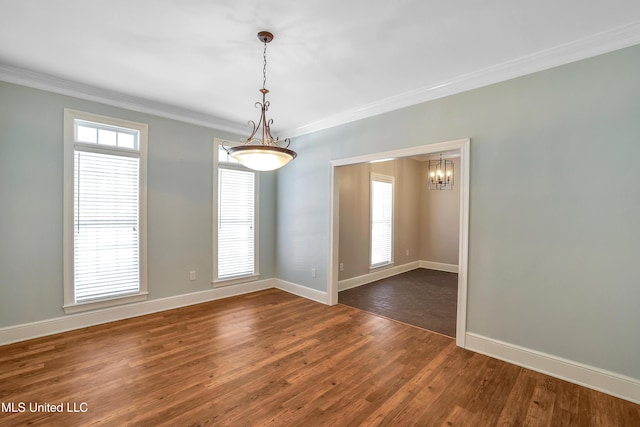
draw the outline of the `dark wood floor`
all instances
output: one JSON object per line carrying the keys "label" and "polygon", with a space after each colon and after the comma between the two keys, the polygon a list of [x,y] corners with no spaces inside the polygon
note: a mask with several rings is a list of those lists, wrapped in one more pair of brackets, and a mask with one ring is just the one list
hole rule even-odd
{"label": "dark wood floor", "polygon": [[344,304],[409,324],[440,333],[455,338],[456,326],[457,294],[458,274],[419,268],[414,270],[357,287],[339,292],[339,303]]}
{"label": "dark wood floor", "polygon": [[0,425],[82,426],[95,425],[122,425],[325,426],[387,425],[454,426],[530,425],[535,426],[640,426],[640,406],[456,347],[453,339],[373,315],[345,305],[326,306],[275,289],[243,296],[196,305],[0,347],[0,400],[5,404],[13,402],[87,405],[84,413],[0,413]]}

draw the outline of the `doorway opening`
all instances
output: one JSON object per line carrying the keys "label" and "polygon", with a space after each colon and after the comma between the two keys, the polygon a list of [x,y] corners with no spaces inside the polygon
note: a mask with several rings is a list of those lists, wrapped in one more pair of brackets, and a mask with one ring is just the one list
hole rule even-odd
{"label": "doorway opening", "polygon": [[[459,186],[458,240],[457,269],[457,296],[455,334],[457,346],[465,347],[467,300],[467,276],[469,189],[469,151],[470,139],[461,139],[409,148],[349,158],[335,160],[331,162],[330,227],[331,232],[329,262],[328,294],[329,304],[333,305],[338,303],[340,261],[339,260],[340,215],[339,182],[339,167],[392,159],[398,159],[410,157],[414,158],[447,152],[459,158],[459,166],[456,171],[455,185]],[[397,267],[393,266],[380,270],[372,269],[367,277],[375,279],[377,273],[386,278],[390,270]],[[421,265],[415,267],[430,267]]]}

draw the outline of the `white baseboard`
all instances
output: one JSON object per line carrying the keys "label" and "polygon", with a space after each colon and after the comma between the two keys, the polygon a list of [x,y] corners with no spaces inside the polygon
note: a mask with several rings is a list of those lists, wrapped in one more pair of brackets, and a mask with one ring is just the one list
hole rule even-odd
{"label": "white baseboard", "polygon": [[359,276],[342,280],[338,282],[338,291],[341,291],[364,285],[374,281],[383,279],[419,268],[419,261],[415,261],[409,263],[382,269]]}
{"label": "white baseboard", "polygon": [[[276,288],[324,304],[328,304],[328,293],[278,279],[265,279],[231,286],[119,306],[9,327],[0,328],[0,345],[2,345],[81,328],[205,302],[272,288]],[[467,332],[464,348],[574,383],[640,404],[640,380],[629,377],[534,350]],[[409,271],[417,267],[412,263],[394,267],[400,270]],[[392,268],[383,271],[391,272]],[[387,276],[400,273],[396,272]]]}
{"label": "white baseboard", "polygon": [[275,285],[276,279],[266,279],[232,286],[217,288],[159,299],[155,299],[97,310],[68,315],[56,318],[13,326],[0,328],[0,345],[3,345],[67,331],[139,316],[176,308],[210,301],[276,287]]}
{"label": "white baseboard", "polygon": [[419,261],[419,267],[422,268],[440,271],[454,273],[458,273],[459,271],[458,265],[442,263],[429,261]]}
{"label": "white baseboard", "polygon": [[640,380],[552,355],[511,344],[472,333],[467,333],[465,347],[470,350],[520,366],[580,385],[599,391],[636,403],[640,404]]}
{"label": "white baseboard", "polygon": [[329,304],[328,302],[329,300],[327,292],[320,291],[290,282],[279,279],[274,279],[274,287],[276,288],[301,297],[325,304]]}
{"label": "white baseboard", "polygon": [[413,270],[417,268],[422,268],[454,273],[458,273],[458,265],[448,264],[421,260],[411,262],[401,265],[379,270],[359,276],[342,280],[338,282],[338,291],[342,291],[364,285],[369,283]]}

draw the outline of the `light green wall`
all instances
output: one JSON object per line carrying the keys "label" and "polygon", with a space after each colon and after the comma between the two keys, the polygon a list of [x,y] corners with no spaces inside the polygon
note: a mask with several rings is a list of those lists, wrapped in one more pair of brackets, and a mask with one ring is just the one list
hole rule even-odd
{"label": "light green wall", "polygon": [[[330,160],[462,138],[471,137],[469,269],[468,276],[468,331],[640,379],[640,311],[637,306],[640,300],[640,159],[640,46],[634,47],[296,138],[292,144],[300,156],[278,174],[278,194],[277,277],[326,292],[328,259]],[[312,266],[319,270],[316,279],[310,276]]]}
{"label": "light green wall", "polygon": [[[0,81],[0,327],[15,325],[63,316],[62,235],[63,147],[63,109],[68,108],[141,122],[149,124],[148,191],[148,248],[149,298],[154,299],[211,289],[212,267],[212,160],[213,137],[236,139],[233,135],[193,125],[6,83]],[[272,173],[261,173],[260,192],[260,272],[262,278],[274,277],[276,175]],[[196,270],[198,279],[193,282],[189,281],[189,270]]]}

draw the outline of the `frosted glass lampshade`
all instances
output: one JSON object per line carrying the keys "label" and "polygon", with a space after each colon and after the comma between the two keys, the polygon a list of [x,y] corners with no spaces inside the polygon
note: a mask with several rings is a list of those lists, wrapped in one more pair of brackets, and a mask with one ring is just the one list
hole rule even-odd
{"label": "frosted glass lampshade", "polygon": [[228,149],[229,154],[240,163],[251,169],[259,171],[268,171],[277,169],[285,165],[296,157],[295,151],[280,147],[264,145],[242,145],[240,146],[232,147]]}

